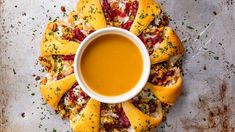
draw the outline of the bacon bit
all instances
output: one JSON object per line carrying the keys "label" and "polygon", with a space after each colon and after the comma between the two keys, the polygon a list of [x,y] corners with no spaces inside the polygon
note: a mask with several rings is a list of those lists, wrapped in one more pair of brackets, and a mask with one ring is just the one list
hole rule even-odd
{"label": "bacon bit", "polygon": [[103,126],[105,129],[107,131],[113,128],[115,126],[113,124],[109,123],[105,123]]}
{"label": "bacon bit", "polygon": [[126,13],[120,13],[119,16],[121,17],[125,17],[126,15]]}
{"label": "bacon bit", "polygon": [[130,30],[130,28],[133,23],[133,21],[131,20],[127,21],[126,23],[122,24],[121,28],[128,30]]}
{"label": "bacon bit", "polygon": [[161,22],[161,23],[164,27],[165,26],[169,25],[169,18],[165,15],[164,14]]}
{"label": "bacon bit", "polygon": [[101,110],[109,109],[108,108],[108,104],[102,103],[101,104]]}
{"label": "bacon bit", "polygon": [[152,45],[154,45],[159,42],[162,42],[162,39],[160,35],[158,33],[156,36],[152,38]]}
{"label": "bacon bit", "polygon": [[137,0],[135,0],[132,5],[132,10],[131,14],[134,16],[136,16],[138,10],[138,6],[139,4]]}
{"label": "bacon bit", "polygon": [[119,113],[119,122],[121,126],[121,127],[125,128],[129,128],[130,127],[130,123],[129,120],[125,114],[125,113],[122,108],[120,115]]}
{"label": "bacon bit", "polygon": [[114,10],[120,9],[119,8],[119,7],[118,3],[114,2],[115,3],[110,3],[110,7]]}
{"label": "bacon bit", "polygon": [[131,5],[131,3],[126,3],[125,8],[125,13],[128,14],[129,14],[130,9]]}
{"label": "bacon bit", "polygon": [[137,100],[132,100],[132,104],[137,107],[138,107],[138,106],[140,102]]}
{"label": "bacon bit", "polygon": [[96,30],[90,30],[89,33],[90,34],[94,32]]}
{"label": "bacon bit", "polygon": [[36,76],[35,80],[37,81],[41,79],[40,76]]}
{"label": "bacon bit", "polygon": [[102,6],[104,13],[105,17],[110,19],[111,21],[115,18],[116,14],[115,10],[113,10],[108,2],[108,0],[103,0],[103,5]]}
{"label": "bacon bit", "polygon": [[78,98],[74,93],[73,89],[79,84],[77,83],[75,83],[69,90],[67,94],[68,94],[68,97],[70,101],[74,103],[77,99]]}
{"label": "bacon bit", "polygon": [[157,107],[154,101],[155,100],[150,100],[148,103],[149,107],[149,111],[150,113],[154,113],[155,112]]}
{"label": "bacon bit", "polygon": [[57,76],[57,80],[59,80],[65,77],[63,76],[65,75],[60,74]]}
{"label": "bacon bit", "polygon": [[61,10],[62,12],[66,12],[66,10],[65,6],[61,6]]}
{"label": "bacon bit", "polygon": [[163,84],[166,79],[166,75],[164,74],[162,78],[157,78],[156,82],[161,85],[162,84]]}
{"label": "bacon bit", "polygon": [[141,34],[138,36],[141,41],[145,44],[146,44],[146,40],[144,39],[143,34]]}
{"label": "bacon bit", "polygon": [[173,70],[169,71],[166,72],[166,76],[173,76],[175,73],[175,71]]}
{"label": "bacon bit", "polygon": [[151,75],[150,73],[149,80],[151,83],[159,85],[163,84],[163,83],[166,79],[167,78],[166,73],[162,73],[164,74],[160,77],[159,78],[157,73],[152,73]]}
{"label": "bacon bit", "polygon": [[163,40],[160,34],[157,32],[155,37],[151,38],[149,38],[145,39],[143,36],[143,34],[142,34],[138,36],[146,46],[146,47],[150,48],[154,46],[155,44],[159,42],[160,44]]}
{"label": "bacon bit", "polygon": [[86,93],[82,91],[81,94],[81,95],[84,99],[88,99],[89,97]]}
{"label": "bacon bit", "polygon": [[108,0],[103,0],[103,7],[106,9],[108,9],[110,5],[109,6]]}
{"label": "bacon bit", "polygon": [[147,47],[151,47],[149,48],[153,47],[153,39],[152,38],[148,38],[145,40],[146,42]]}
{"label": "bacon bit", "polygon": [[76,39],[80,41],[83,41],[86,37],[87,36],[83,34],[79,28],[76,28],[74,31],[75,37],[74,35],[75,39]]}
{"label": "bacon bit", "polygon": [[77,85],[78,87],[78,83],[77,82],[70,88],[72,89],[76,87]]}
{"label": "bacon bit", "polygon": [[61,55],[61,59],[67,61],[73,61],[75,57],[75,55],[63,55],[62,57]]}
{"label": "bacon bit", "polygon": [[157,73],[152,73],[154,74],[150,74],[148,81],[149,80],[151,83],[157,75]]}
{"label": "bacon bit", "polygon": [[126,13],[124,12],[122,12],[118,10],[116,10],[116,14],[120,17],[125,17],[126,15]]}

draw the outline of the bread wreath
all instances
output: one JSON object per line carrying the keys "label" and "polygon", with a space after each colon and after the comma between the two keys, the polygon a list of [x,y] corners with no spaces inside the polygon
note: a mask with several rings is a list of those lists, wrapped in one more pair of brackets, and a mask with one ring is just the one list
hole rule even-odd
{"label": "bread wreath", "polygon": [[[151,90],[157,98],[157,109],[154,115],[158,116],[150,116],[144,113],[136,107],[129,101],[122,103],[122,107],[125,113],[129,120],[131,127],[135,131],[149,131],[158,126],[162,122],[163,118],[163,111],[161,106],[161,102],[169,104],[174,104],[181,91],[183,83],[183,79],[181,75],[180,75],[175,83],[171,85],[164,86],[160,86],[149,83],[146,84],[146,88]],[[74,55],[76,53],[79,43],[74,41],[65,40],[55,34],[53,30],[53,24],[60,24],[60,21],[56,21],[48,23],[42,40],[40,49],[42,56],[44,60],[42,64],[47,70],[47,72],[52,73],[55,67],[56,63],[52,56]],[[90,98],[86,104],[79,113],[74,114],[70,114],[69,121],[70,119],[70,126],[73,131],[77,132],[84,131],[95,132],[99,131],[100,127],[100,109],[101,103],[91,98]],[[68,16],[68,24],[72,25],[76,23],[74,16],[78,15],[80,17],[87,21],[95,31],[96,30],[107,27],[104,14],[101,5],[100,0],[80,0],[77,5],[76,11],[71,12]],[[171,27],[164,27],[163,32],[163,41],[160,42],[159,47],[156,48],[150,57],[151,59],[151,63],[154,64],[170,60],[175,57],[180,57],[184,55],[184,48],[179,38]],[[40,84],[40,88],[42,95],[44,99],[53,109],[57,110],[59,102],[66,93],[76,82],[74,74],[71,74],[59,80],[48,82],[43,82]],[[155,18],[160,15],[161,11],[159,4],[153,0],[138,0],[138,8],[137,13],[134,19],[133,23],[129,29],[133,33],[138,36],[142,33]]]}

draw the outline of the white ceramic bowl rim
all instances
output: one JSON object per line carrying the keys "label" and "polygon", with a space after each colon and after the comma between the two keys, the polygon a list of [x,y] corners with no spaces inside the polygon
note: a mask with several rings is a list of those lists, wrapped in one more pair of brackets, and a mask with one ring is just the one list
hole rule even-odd
{"label": "white ceramic bowl rim", "polygon": [[[86,94],[92,98],[104,103],[118,103],[126,101],[132,98],[138,94],[144,87],[148,79],[150,72],[150,58],[147,50],[145,46],[141,40],[136,36],[132,33],[126,30],[118,28],[110,27],[102,29],[101,29],[94,32],[87,36],[81,43],[76,53],[74,61],[74,65],[75,75],[79,85]],[[140,51],[143,58],[143,69],[142,74],[138,83],[129,91],[123,94],[116,96],[105,96],[98,93],[93,90],[87,85],[82,76],[80,68],[80,63],[82,55],[85,49],[90,43],[92,41],[98,37],[99,37],[107,34],[115,34],[123,36],[131,40],[136,44]]]}

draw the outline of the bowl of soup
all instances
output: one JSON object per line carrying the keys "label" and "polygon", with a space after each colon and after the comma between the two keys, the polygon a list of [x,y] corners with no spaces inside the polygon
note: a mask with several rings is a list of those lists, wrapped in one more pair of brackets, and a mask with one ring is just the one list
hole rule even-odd
{"label": "bowl of soup", "polygon": [[109,27],[94,32],[85,38],[83,42],[80,45],[75,56],[74,65],[75,75],[78,82],[83,91],[88,95],[93,98],[99,101],[106,103],[119,103],[130,99],[137,95],[142,89],[145,85],[148,79],[150,71],[150,60],[149,55],[145,46],[139,38],[130,32],[126,30],[118,28]]}

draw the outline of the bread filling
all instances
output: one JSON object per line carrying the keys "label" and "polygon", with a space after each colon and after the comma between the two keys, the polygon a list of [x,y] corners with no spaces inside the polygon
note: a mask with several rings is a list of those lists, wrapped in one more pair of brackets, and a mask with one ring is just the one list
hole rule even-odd
{"label": "bread filling", "polygon": [[75,83],[65,94],[61,99],[58,106],[58,111],[57,111],[61,116],[63,118],[67,119],[71,116],[79,114],[79,113],[85,106],[90,98],[85,92],[83,92],[78,84],[79,83]]}
{"label": "bread filling", "polygon": [[155,64],[151,66],[150,76],[149,78],[149,82],[151,82],[153,84],[161,86],[170,86],[175,84],[180,76],[180,68],[177,66],[171,66],[169,62],[164,62],[156,64]]}
{"label": "bread filling", "polygon": [[132,129],[129,121],[122,108],[121,104],[106,104],[102,103],[101,106],[101,121],[100,132],[114,131],[127,132]]}
{"label": "bread filling", "polygon": [[138,9],[138,4],[140,3],[136,0],[103,0],[102,3],[102,7],[104,14],[106,18],[106,21],[107,25],[111,26],[120,27],[124,29],[129,30],[131,26],[132,25]]}
{"label": "bread filling", "polygon": [[157,116],[157,112],[156,114],[158,104],[157,103],[157,99],[154,94],[149,90],[151,89],[143,89],[137,96],[131,99],[131,103],[135,105],[139,110],[146,114],[150,116],[156,117]]}

